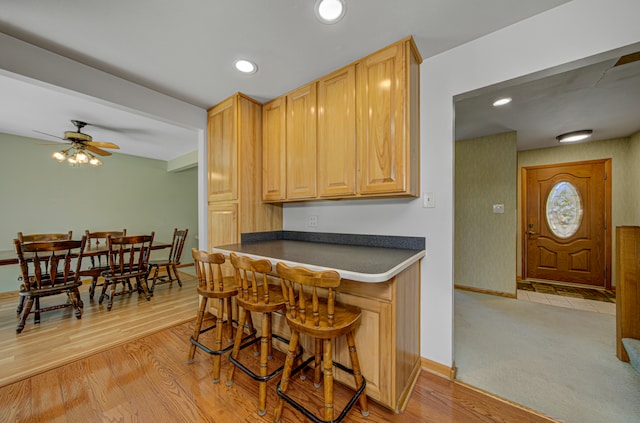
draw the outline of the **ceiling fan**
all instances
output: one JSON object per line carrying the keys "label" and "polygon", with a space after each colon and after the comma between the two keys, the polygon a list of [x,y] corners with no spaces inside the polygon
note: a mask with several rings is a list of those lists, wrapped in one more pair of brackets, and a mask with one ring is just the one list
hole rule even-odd
{"label": "ceiling fan", "polygon": [[103,163],[92,154],[103,156],[110,156],[112,153],[102,149],[104,148],[119,149],[118,145],[108,142],[100,142],[94,141],[90,135],[81,132],[82,128],[90,124],[77,120],[71,120],[72,124],[77,127],[77,131],[65,131],[64,138],[54,135],[35,130],[33,131],[49,136],[61,139],[70,143],[70,147],[65,150],[53,153],[52,157],[60,162],[67,161],[73,166],[88,163],[94,166],[99,166]]}

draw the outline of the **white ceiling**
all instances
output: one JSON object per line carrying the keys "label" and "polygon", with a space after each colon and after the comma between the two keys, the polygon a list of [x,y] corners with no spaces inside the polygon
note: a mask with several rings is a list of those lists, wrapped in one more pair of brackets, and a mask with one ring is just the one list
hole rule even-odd
{"label": "white ceiling", "polygon": [[[185,0],[178,2],[150,0],[90,0],[28,1],[0,0],[0,32],[84,64],[205,109],[238,91],[261,101],[266,101],[409,35],[413,35],[423,58],[427,58],[562,4],[569,0],[407,0],[347,0],[347,15],[336,25],[323,25],[316,20],[313,10],[315,0]],[[49,87],[0,73],[0,132],[50,140],[56,139],[39,135],[35,130],[61,136],[64,131],[72,130],[71,118],[95,124],[84,129],[96,139],[121,145],[123,153],[168,160],[196,149],[194,131],[93,98]],[[548,138],[550,134],[529,136],[543,127],[553,134],[578,115],[574,108],[569,118],[562,118],[563,107],[545,107],[555,112],[550,115],[539,114],[533,121],[514,112],[534,98],[544,99],[550,94],[532,86],[524,86],[527,101],[515,100],[509,108],[517,117],[509,121],[489,116],[482,96],[493,96],[489,89],[460,99],[457,105],[457,133],[470,137],[482,135],[487,131],[518,130],[525,139]],[[259,71],[249,76],[235,73],[232,62],[241,56],[258,63]],[[554,76],[553,88],[558,97],[565,87],[572,88],[573,79]],[[491,89],[513,88],[513,83],[495,87]],[[588,83],[602,89],[602,84],[589,79]],[[619,82],[625,78],[606,72]],[[628,101],[625,108],[640,110]],[[575,96],[566,95],[566,101],[575,101]]]}

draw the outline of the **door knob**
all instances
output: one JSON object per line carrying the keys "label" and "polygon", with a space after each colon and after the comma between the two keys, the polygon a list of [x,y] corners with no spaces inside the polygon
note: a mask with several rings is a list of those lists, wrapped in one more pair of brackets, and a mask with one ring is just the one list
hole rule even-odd
{"label": "door knob", "polygon": [[530,231],[528,231],[529,236],[530,235],[534,235],[538,234],[538,232]]}

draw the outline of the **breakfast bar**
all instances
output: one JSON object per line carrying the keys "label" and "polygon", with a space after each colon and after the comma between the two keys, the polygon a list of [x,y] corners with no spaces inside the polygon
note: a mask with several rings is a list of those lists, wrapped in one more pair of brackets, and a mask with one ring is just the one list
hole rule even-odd
{"label": "breakfast bar", "polygon": [[[404,411],[420,371],[420,344],[419,333],[420,311],[420,261],[425,254],[424,238],[360,235],[307,233],[303,232],[276,231],[267,233],[243,234],[241,243],[218,246],[212,249],[227,255],[233,253],[269,260],[274,267],[280,261],[292,266],[303,266],[313,270],[336,270],[343,280],[336,296],[337,301],[359,307],[362,311],[362,321],[356,333],[356,343],[359,353],[362,372],[367,380],[367,396],[398,413]],[[349,358],[346,343],[337,341],[334,360],[348,366]],[[289,332],[284,316],[274,315],[273,330],[288,336]],[[354,388],[353,377],[334,366],[336,380]],[[303,346],[309,351],[314,350],[303,342]],[[275,344],[277,348],[284,349],[284,345]]]}

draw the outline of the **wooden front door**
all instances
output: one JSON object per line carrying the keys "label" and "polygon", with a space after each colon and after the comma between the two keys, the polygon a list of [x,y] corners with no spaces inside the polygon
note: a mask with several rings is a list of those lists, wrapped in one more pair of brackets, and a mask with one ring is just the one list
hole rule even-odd
{"label": "wooden front door", "polygon": [[610,236],[607,225],[610,214],[610,182],[607,177],[610,160],[602,160],[538,167],[523,168],[524,196],[524,207],[523,233],[525,277],[532,279],[541,279],[582,284],[610,289],[610,276],[608,270],[610,263]]}

